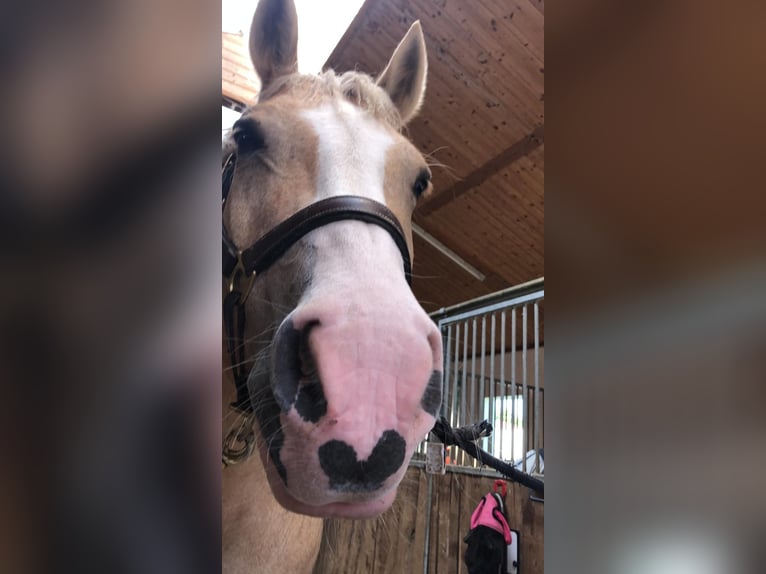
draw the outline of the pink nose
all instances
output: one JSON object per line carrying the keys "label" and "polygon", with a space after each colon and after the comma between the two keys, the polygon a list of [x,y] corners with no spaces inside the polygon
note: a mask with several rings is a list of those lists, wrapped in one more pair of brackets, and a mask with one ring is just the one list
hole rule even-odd
{"label": "pink nose", "polygon": [[281,325],[275,338],[272,353],[272,391],[283,414],[284,432],[305,436],[302,443],[317,456],[331,487],[343,492],[358,492],[377,489],[404,464],[407,455],[431,428],[441,403],[441,338],[437,328],[419,307],[355,309],[340,298],[331,301],[308,303],[297,308]]}

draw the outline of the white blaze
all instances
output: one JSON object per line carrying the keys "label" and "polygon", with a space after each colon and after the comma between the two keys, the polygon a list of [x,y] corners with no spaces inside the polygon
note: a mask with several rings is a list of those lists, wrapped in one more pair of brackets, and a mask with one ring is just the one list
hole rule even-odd
{"label": "white blaze", "polygon": [[[362,196],[385,204],[384,184],[387,150],[395,143],[392,135],[360,109],[347,102],[336,102],[301,113],[313,128],[318,138],[318,160],[315,196],[315,202],[333,196],[346,195]],[[312,231],[312,241],[320,255],[316,262],[313,287],[321,292],[325,289],[333,290],[341,283],[363,288],[362,293],[375,286],[391,288],[395,285],[406,286],[399,278],[403,276],[402,259],[396,244],[387,231],[376,225],[358,221],[341,221]]]}
{"label": "white blaze", "polygon": [[364,112],[350,103],[343,101],[306,111],[302,114],[312,126],[319,139],[316,199],[318,200],[337,195],[359,195],[385,203],[383,187],[385,173],[386,153],[394,138]]}

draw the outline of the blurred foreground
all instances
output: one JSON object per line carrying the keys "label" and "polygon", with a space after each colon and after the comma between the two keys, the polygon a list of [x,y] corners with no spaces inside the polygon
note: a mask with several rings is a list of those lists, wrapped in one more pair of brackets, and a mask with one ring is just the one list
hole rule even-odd
{"label": "blurred foreground", "polygon": [[0,394],[4,462],[0,490],[0,559],[3,571],[140,572],[211,572],[220,565],[220,283],[219,154],[220,12],[217,3],[140,0],[136,2],[31,2],[3,8],[1,187],[2,264]]}
{"label": "blurred foreground", "polygon": [[766,273],[766,210],[763,133],[766,126],[766,75],[762,74],[766,40],[760,27],[766,13],[763,3],[666,2],[618,3],[601,0],[547,5],[546,304],[546,408],[546,568],[548,572],[631,574],[729,574],[766,572],[766,495]]}

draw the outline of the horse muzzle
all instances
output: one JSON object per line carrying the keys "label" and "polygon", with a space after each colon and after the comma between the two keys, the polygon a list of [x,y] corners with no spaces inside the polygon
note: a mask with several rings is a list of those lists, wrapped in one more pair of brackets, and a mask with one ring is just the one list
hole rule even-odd
{"label": "horse muzzle", "polygon": [[441,339],[437,329],[420,308],[406,321],[389,310],[355,310],[346,308],[346,299],[338,297],[299,306],[279,327],[272,346],[270,391],[277,407],[271,415],[271,437],[266,437],[268,460],[275,467],[286,496],[276,496],[285,506],[299,506],[302,513],[322,515],[365,516],[378,514],[389,507],[414,449],[432,427],[441,402]]}

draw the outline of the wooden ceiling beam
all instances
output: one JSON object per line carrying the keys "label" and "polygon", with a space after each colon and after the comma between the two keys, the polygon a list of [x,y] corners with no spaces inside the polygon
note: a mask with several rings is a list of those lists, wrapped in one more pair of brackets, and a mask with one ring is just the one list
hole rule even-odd
{"label": "wooden ceiling beam", "polygon": [[420,216],[428,216],[449,203],[453,200],[480,185],[485,181],[520,158],[525,156],[544,143],[544,125],[540,125],[534,131],[501,152],[465,177],[450,188],[438,194],[416,211]]}

